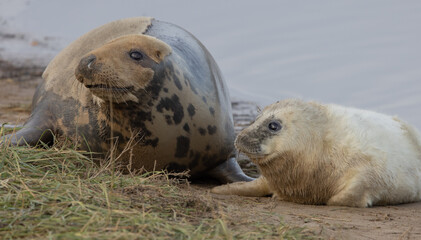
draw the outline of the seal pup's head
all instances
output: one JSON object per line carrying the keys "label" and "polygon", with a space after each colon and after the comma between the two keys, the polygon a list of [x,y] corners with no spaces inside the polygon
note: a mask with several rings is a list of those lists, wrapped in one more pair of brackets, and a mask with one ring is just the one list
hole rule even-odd
{"label": "seal pup's head", "polygon": [[236,148],[250,157],[258,165],[267,163],[283,155],[291,155],[313,154],[323,143],[324,127],[327,121],[326,114],[322,105],[312,102],[308,103],[298,100],[292,99],[277,102],[266,107],[251,125],[240,132],[235,141]]}
{"label": "seal pup's head", "polygon": [[80,61],[75,71],[76,79],[91,91],[93,95],[104,101],[118,103],[131,101],[138,102],[135,92],[139,91],[143,91],[154,75],[154,70],[158,64],[162,62],[165,57],[171,53],[171,47],[162,41],[153,37],[145,35],[127,35],[116,39],[86,54]]}

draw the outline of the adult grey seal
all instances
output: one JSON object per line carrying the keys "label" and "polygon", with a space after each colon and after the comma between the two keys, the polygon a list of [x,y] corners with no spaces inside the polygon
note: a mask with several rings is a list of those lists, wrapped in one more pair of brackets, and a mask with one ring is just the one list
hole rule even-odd
{"label": "adult grey seal", "polygon": [[[22,130],[3,139],[15,145],[35,145],[40,141],[51,144],[54,135],[64,136],[79,141],[81,149],[99,153],[104,156],[115,143],[117,155],[122,154],[122,162],[129,164],[134,169],[143,168],[147,170],[164,169],[171,171],[183,171],[189,169],[192,178],[208,173],[222,182],[245,181],[251,180],[240,169],[234,157],[234,133],[229,94],[219,69],[213,58],[203,45],[191,34],[176,25],[144,17],[136,17],[111,22],[87,33],[69,45],[52,60],[43,74],[43,79],[34,96],[32,114]],[[129,151],[124,151],[129,143],[135,143]]]}

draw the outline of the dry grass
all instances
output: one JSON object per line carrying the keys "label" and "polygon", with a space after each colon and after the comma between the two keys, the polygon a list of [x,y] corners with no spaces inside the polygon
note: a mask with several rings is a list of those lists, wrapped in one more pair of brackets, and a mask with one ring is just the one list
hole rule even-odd
{"label": "dry grass", "polygon": [[[270,224],[263,221],[252,221],[248,226],[239,226],[235,224],[236,220],[229,217],[228,208],[213,200],[210,193],[193,191],[185,179],[163,172],[122,174],[109,167],[110,164],[97,165],[85,153],[75,150],[70,146],[55,146],[48,148],[12,147],[0,142],[0,239],[275,239],[300,239],[306,237],[301,233],[302,229],[290,228],[282,224]],[[0,134],[4,133],[4,129],[0,129]]]}

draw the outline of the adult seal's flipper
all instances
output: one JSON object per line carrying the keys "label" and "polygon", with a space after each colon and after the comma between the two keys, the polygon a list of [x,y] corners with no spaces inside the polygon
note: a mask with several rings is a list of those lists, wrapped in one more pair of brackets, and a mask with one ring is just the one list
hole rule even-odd
{"label": "adult seal's flipper", "polygon": [[229,183],[243,181],[248,182],[254,180],[254,178],[250,177],[247,176],[242,170],[234,157],[232,157],[227,160],[214,168],[207,172],[208,175],[216,179],[222,183]]}
{"label": "adult seal's flipper", "polygon": [[18,132],[7,135],[0,138],[0,144],[9,144],[15,146],[34,146],[38,145],[42,143],[47,144],[52,144],[53,140],[53,135],[51,131],[44,128],[37,127],[35,126],[31,126],[31,124],[27,124],[30,126],[25,126],[20,130]]}

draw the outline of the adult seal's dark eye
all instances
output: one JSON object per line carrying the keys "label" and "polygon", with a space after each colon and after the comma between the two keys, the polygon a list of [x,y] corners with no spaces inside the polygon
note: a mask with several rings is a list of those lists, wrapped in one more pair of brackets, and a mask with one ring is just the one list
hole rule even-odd
{"label": "adult seal's dark eye", "polygon": [[137,51],[134,51],[130,52],[130,57],[134,60],[139,61],[143,59],[143,54]]}
{"label": "adult seal's dark eye", "polygon": [[274,122],[270,122],[268,125],[268,129],[273,132],[277,132],[277,131],[281,130],[282,127],[280,123],[276,121],[272,121]]}

